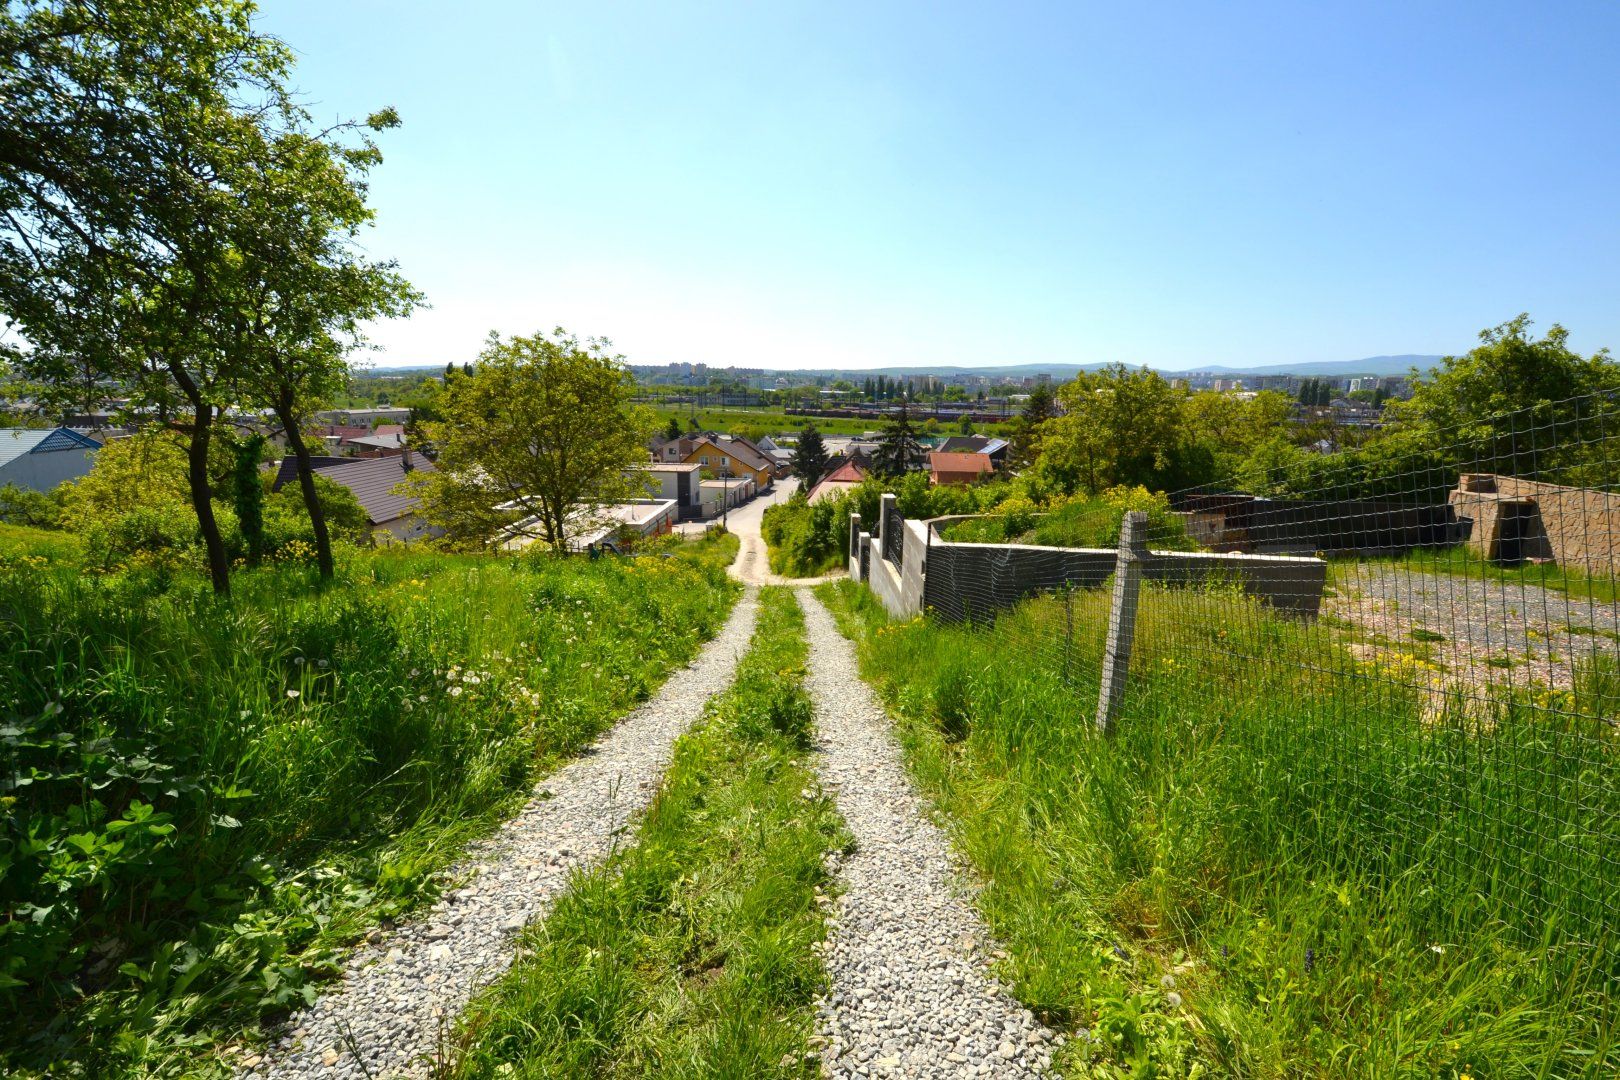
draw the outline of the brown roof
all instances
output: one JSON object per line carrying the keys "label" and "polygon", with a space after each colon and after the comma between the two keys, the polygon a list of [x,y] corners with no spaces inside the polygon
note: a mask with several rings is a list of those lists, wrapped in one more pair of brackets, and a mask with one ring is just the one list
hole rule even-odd
{"label": "brown roof", "polygon": [[981,453],[936,452],[929,453],[929,467],[936,482],[971,481],[983,474],[993,472],[994,466],[988,455]]}
{"label": "brown roof", "polygon": [[866,471],[857,459],[848,459],[822,478],[821,482],[853,482],[857,483],[865,479]]}

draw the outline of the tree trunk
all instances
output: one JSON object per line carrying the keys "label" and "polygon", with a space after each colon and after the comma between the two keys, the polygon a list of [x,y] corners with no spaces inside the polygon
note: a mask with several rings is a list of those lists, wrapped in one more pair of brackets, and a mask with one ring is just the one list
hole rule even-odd
{"label": "tree trunk", "polygon": [[315,484],[311,456],[300,429],[289,409],[277,408],[277,413],[297,462],[297,471],[301,491],[311,522],[315,540],[319,573],[322,579],[333,579],[335,571],[330,536]]}
{"label": "tree trunk", "polygon": [[206,549],[211,581],[216,595],[229,596],[229,560],[212,506],[208,467],[208,455],[213,417],[212,406],[195,405],[194,420],[188,447],[188,476],[193,505]]}

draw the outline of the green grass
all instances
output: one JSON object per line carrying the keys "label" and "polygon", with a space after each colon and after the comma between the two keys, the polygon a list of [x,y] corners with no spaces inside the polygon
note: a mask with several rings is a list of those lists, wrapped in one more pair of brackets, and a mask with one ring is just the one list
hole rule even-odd
{"label": "green grass", "polygon": [[812,711],[802,685],[805,650],[802,616],[790,591],[766,588],[754,640],[731,689],[712,702],[705,721],[679,741],[667,776],[632,845],[592,873],[578,875],[545,922],[525,934],[520,961],[504,979],[472,1004],[453,1042],[454,1057],[442,1071],[446,1077],[814,1077],[818,1072],[808,1055],[814,999],[824,980],[814,945],[825,936],[818,897],[831,887],[822,856],[845,839],[830,800],[819,792],[806,762]]}
{"label": "green grass", "polygon": [[1602,603],[1620,602],[1620,583],[1611,577],[1590,575],[1575,567],[1564,567],[1551,562],[1501,566],[1484,559],[1472,548],[1465,544],[1446,547],[1420,548],[1398,557],[1383,559],[1330,558],[1330,581],[1335,584],[1353,585],[1356,570],[1359,566],[1389,564],[1420,572],[1445,574],[1481,580],[1531,586],[1568,594],[1571,599]]}
{"label": "green grass", "polygon": [[[1615,1034],[1617,961],[1613,840],[1620,831],[1620,751],[1598,689],[1586,688],[1587,716],[1557,716],[1513,704],[1491,713],[1422,719],[1420,694],[1390,673],[1366,671],[1343,654],[1327,628],[1275,618],[1234,595],[1146,590],[1126,703],[1115,736],[1100,739],[1091,727],[1108,597],[1098,590],[1027,603],[986,629],[889,622],[864,588],[842,582],[820,589],[860,648],[863,670],[890,702],[915,775],[951,818],[958,843],[987,881],[979,906],[1009,952],[1002,971],[1025,1004],[1055,1023],[1093,1035],[1072,1041],[1065,1064],[1071,1075],[1326,1077],[1598,1077],[1620,1066]],[[1613,693],[1609,669],[1584,675]]]}
{"label": "green grass", "polygon": [[19,538],[7,530],[8,556],[0,576],[0,738],[7,765],[0,777],[0,996],[13,1017],[0,1038],[0,1067],[97,1077],[217,1071],[210,1047],[313,997],[319,982],[334,973],[338,947],[376,921],[429,900],[460,847],[521,801],[537,776],[584,745],[651,690],[721,624],[738,589],[719,569],[737,550],[732,537],[667,548],[675,557],[608,560],[447,556],[424,550],[342,551],[338,581],[324,587],[305,565],[277,565],[235,574],[231,599],[217,600],[200,576],[170,569],[85,574],[55,536]]}

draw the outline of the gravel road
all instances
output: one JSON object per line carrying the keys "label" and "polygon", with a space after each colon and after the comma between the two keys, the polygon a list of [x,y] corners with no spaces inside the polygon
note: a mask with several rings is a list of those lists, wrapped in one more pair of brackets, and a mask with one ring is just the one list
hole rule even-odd
{"label": "gravel road", "polygon": [[820,753],[817,769],[858,845],[839,868],[844,891],[831,922],[824,955],[833,986],[817,1010],[824,1074],[834,1077],[1029,1077],[1044,1073],[1058,1037],[1037,1022],[988,972],[988,934],[971,906],[945,834],[928,818],[928,809],[910,783],[884,709],[858,674],[855,653],[817,597],[800,589],[810,647],[807,686],[814,702]]}
{"label": "gravel road", "polygon": [[424,1076],[436,1058],[439,1041],[475,991],[501,975],[512,963],[515,932],[545,912],[574,869],[596,863],[612,851],[631,819],[647,805],[668,762],[674,740],[700,716],[708,697],[726,688],[753,632],[757,599],[751,588],[738,604],[720,632],[687,668],[675,671],[660,690],[579,757],[546,779],[525,809],[503,825],[498,835],[473,847],[453,873],[466,883],[448,893],[427,916],[355,950],[343,982],[294,1017],[265,1053],[246,1058],[238,1076],[262,1078]]}
{"label": "gravel road", "polygon": [[1445,682],[1479,688],[1489,684],[1520,687],[1535,685],[1567,689],[1573,684],[1575,663],[1599,652],[1620,652],[1620,606],[1595,602],[1537,586],[1479,578],[1421,572],[1399,567],[1364,564],[1338,586],[1338,595],[1329,597],[1323,610],[1397,643],[1421,642],[1446,671]]}

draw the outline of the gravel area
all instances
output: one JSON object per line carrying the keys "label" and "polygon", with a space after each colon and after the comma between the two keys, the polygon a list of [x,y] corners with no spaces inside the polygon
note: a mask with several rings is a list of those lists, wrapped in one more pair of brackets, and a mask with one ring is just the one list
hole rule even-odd
{"label": "gravel area", "polygon": [[1037,1022],[991,975],[988,964],[994,948],[967,895],[968,885],[946,837],[911,784],[885,710],[859,676],[854,650],[814,594],[800,589],[810,646],[807,686],[815,705],[819,746],[818,771],[857,843],[854,853],[842,859],[839,874],[844,890],[831,919],[823,954],[833,985],[818,1007],[818,1037],[825,1075],[835,1077],[1025,1077],[1043,1074],[1061,1038]]}
{"label": "gravel area", "polygon": [[749,589],[720,632],[687,668],[675,671],[660,690],[579,757],[550,776],[537,789],[536,798],[489,839],[474,846],[451,873],[463,884],[447,893],[430,913],[393,933],[375,935],[352,954],[343,983],[291,1018],[284,1033],[262,1054],[246,1058],[238,1076],[372,1078],[425,1075],[439,1056],[440,1042],[474,992],[500,976],[512,963],[515,933],[546,911],[552,898],[566,888],[571,871],[598,862],[612,851],[631,819],[648,804],[668,762],[674,740],[700,716],[708,697],[727,688],[753,631],[757,596]]}
{"label": "gravel area", "polygon": [[[1337,587],[1339,595],[1327,598],[1323,612],[1344,618],[1396,645],[1424,652],[1444,670],[1438,680],[1447,685],[1570,688],[1576,663],[1598,652],[1620,653],[1620,608],[1532,585],[1442,574],[1371,564],[1361,566]],[[1372,657],[1380,647],[1368,645],[1361,650]]]}

